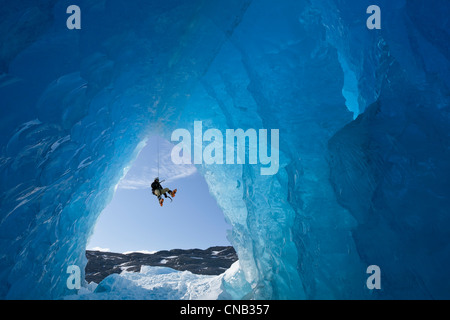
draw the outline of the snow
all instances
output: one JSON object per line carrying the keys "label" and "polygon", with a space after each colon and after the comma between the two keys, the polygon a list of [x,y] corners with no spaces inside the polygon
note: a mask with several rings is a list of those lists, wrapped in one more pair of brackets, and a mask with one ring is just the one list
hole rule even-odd
{"label": "snow", "polygon": [[153,254],[157,252],[157,251],[142,250],[138,250],[136,251],[127,251],[122,253],[125,254],[140,253],[147,254]]}
{"label": "snow", "polygon": [[96,251],[105,252],[111,252],[111,250],[112,249],[108,248],[97,247],[99,246],[96,247],[88,248],[88,250]]}
{"label": "snow", "polygon": [[212,255],[217,255],[224,250],[220,250],[222,251],[212,251]]}

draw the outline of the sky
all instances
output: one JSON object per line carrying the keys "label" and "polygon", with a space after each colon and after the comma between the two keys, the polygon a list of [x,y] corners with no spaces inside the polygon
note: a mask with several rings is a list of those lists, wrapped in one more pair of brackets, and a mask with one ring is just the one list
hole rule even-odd
{"label": "sky", "polygon": [[[115,252],[126,252],[135,251],[152,252],[161,250],[198,248],[205,249],[212,246],[225,245],[231,245],[226,237],[227,231],[232,228],[225,220],[223,213],[214,199],[210,194],[205,180],[193,165],[177,165],[172,163],[170,156],[173,144],[159,137],[155,136],[149,139],[130,169],[118,185],[112,200],[98,218],[94,231],[87,246],[87,250],[99,250]],[[179,190],[173,200],[165,199],[164,206],[160,207],[157,198],[151,192],[150,185],[158,174],[158,153],[159,149],[159,179],[164,181],[161,186]]]}

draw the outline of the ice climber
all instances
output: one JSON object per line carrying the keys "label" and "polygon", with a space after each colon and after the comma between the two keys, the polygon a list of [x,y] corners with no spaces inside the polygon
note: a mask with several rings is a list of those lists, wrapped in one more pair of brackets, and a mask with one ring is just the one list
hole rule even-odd
{"label": "ice climber", "polygon": [[[163,206],[164,199],[160,196],[164,195],[165,198],[169,198],[172,202],[172,197],[174,197],[178,189],[174,189],[173,191],[168,188],[163,188],[161,185],[158,177],[157,176],[151,185],[152,191],[152,192],[156,197],[157,195],[159,202],[160,206]],[[169,194],[170,196],[166,195]],[[165,180],[161,181],[162,182]]]}

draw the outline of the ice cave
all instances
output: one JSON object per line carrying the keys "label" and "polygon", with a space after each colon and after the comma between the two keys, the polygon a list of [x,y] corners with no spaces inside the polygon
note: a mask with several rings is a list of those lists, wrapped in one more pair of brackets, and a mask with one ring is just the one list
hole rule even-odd
{"label": "ice cave", "polygon": [[[66,0],[23,0],[3,2],[0,12],[0,299],[61,299],[75,293],[66,285],[68,265],[85,266],[85,248],[97,219],[114,194],[114,188],[138,154],[145,138],[156,134],[168,139],[177,128],[192,129],[195,121],[201,121],[204,129],[279,129],[279,171],[274,175],[260,175],[262,164],[196,164],[232,229],[229,239],[239,256],[239,268],[220,280],[224,297],[235,299],[450,299],[450,279],[447,267],[450,263],[450,25],[450,7],[445,0],[376,1],[381,10],[381,29],[367,28],[369,0],[288,0],[275,2],[267,0],[190,1],[174,0],[122,0],[76,1],[81,15],[80,28],[67,28],[67,8],[74,3]],[[371,264],[381,269],[381,290],[371,290],[366,286]]]}

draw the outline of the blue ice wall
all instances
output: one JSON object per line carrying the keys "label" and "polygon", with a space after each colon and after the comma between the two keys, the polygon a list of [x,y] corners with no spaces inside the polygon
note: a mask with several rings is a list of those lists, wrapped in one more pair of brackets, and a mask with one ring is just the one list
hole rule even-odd
{"label": "blue ice wall", "polygon": [[[232,227],[229,237],[238,254],[244,281],[223,284],[235,298],[284,299],[320,299],[449,298],[450,280],[444,268],[450,261],[449,248],[449,91],[448,4],[444,1],[378,1],[382,14],[382,30],[368,30],[366,25],[368,1],[283,1],[275,5],[273,1],[80,1],[82,30],[67,30],[66,25],[68,1],[22,1],[2,5],[0,13],[0,117],[0,298],[59,298],[72,292],[66,286],[68,264],[85,265],[84,249],[98,216],[110,199],[125,167],[135,158],[143,140],[153,133],[169,137],[175,128],[193,129],[193,121],[200,120],[206,128],[280,129],[280,169],[275,176],[260,176],[260,165],[203,165],[199,168]],[[382,269],[382,290],[368,290],[366,268],[374,263]]]}
{"label": "blue ice wall", "polygon": [[[423,3],[413,1],[387,12],[386,28],[382,45],[379,49],[381,61],[377,71],[382,72],[383,76],[378,97],[357,119],[340,130],[329,142],[331,177],[339,203],[350,211],[358,222],[353,234],[361,259],[369,263],[376,261],[383,272],[383,298],[449,298],[448,278],[445,271],[450,259],[448,243],[450,235],[448,230],[449,214],[450,167],[449,162],[449,104],[448,97],[449,69],[448,32],[442,14],[449,12],[447,4],[443,2],[433,11]],[[408,21],[403,27],[394,27],[394,21]]]}

